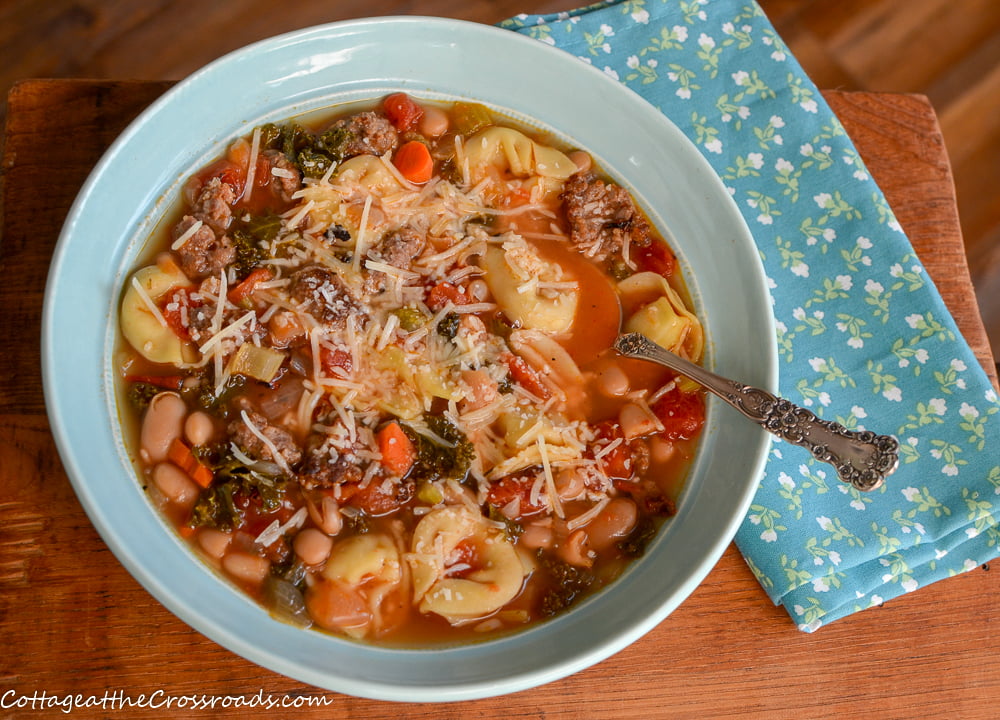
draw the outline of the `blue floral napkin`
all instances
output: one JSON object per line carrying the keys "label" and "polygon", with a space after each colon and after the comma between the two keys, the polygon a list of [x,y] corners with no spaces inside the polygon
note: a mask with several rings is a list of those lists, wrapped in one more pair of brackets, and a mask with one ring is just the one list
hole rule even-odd
{"label": "blue floral napkin", "polygon": [[766,592],[805,631],[979,565],[999,555],[998,498],[1000,491],[1000,403],[840,123],[753,0],[618,0],[552,16],[516,16],[501,25],[571,52],[640,94],[681,128],[722,178],[755,235],[773,295],[780,363],[780,394],[846,426],[895,433],[902,445],[901,467],[880,490],[865,495],[839,482],[832,470],[799,448],[776,441],[759,490],[735,541]]}

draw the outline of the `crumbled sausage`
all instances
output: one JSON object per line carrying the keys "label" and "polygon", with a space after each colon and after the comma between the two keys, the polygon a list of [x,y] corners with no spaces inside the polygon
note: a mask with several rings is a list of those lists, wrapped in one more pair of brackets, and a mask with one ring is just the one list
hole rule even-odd
{"label": "crumbled sausage", "polygon": [[[270,441],[287,465],[292,466],[297,464],[301,459],[302,453],[289,432],[277,426],[269,424],[266,418],[258,412],[252,411],[247,411],[247,416],[256,429]],[[255,459],[269,461],[275,461],[270,448],[248,426],[241,417],[229,423],[228,432],[231,440],[249,456]]]}
{"label": "crumbled sausage", "polygon": [[602,260],[622,250],[626,238],[634,245],[645,247],[650,243],[650,226],[635,206],[630,195],[624,188],[612,183],[606,184],[591,173],[578,172],[568,179],[561,194],[570,228],[570,242],[584,255],[595,259]]}
{"label": "crumbled sausage", "polygon": [[190,307],[188,311],[188,331],[192,341],[197,343],[208,339],[212,333],[208,332],[211,327],[214,314],[214,310],[201,305]]}
{"label": "crumbled sausage", "polygon": [[343,325],[350,314],[358,310],[357,305],[341,278],[330,269],[314,265],[302,269],[291,275],[290,290],[291,297],[300,304],[300,309],[322,321],[338,327]]}
{"label": "crumbled sausage", "polygon": [[629,444],[629,449],[631,456],[633,473],[638,476],[644,475],[649,467],[651,454],[648,444],[641,438],[633,439]]}
{"label": "crumbled sausage", "polygon": [[278,174],[271,173],[270,189],[275,196],[287,203],[291,202],[293,194],[298,190],[301,184],[301,175],[297,167],[281,152],[277,150],[267,150],[262,154],[268,163],[268,173],[272,168],[279,170]]}
{"label": "crumbled sausage", "polygon": [[328,488],[347,483],[358,483],[364,478],[358,459],[349,449],[338,449],[328,439],[313,435],[307,443],[306,456],[298,475],[299,484],[305,489]]}
{"label": "crumbled sausage", "polygon": [[191,214],[221,235],[226,231],[231,223],[233,214],[232,207],[238,199],[234,188],[216,177],[211,179],[203,186],[192,204]]}
{"label": "crumbled sausage", "polygon": [[[391,266],[403,269],[407,269],[415,258],[423,252],[426,243],[423,235],[408,227],[404,227],[388,232],[381,240],[368,254]],[[375,294],[384,292],[388,279],[385,273],[373,270],[366,280],[365,285],[365,293]]]}
{"label": "crumbled sausage", "polygon": [[[219,235],[208,225],[203,223],[176,251],[180,268],[189,279],[197,280],[216,275],[227,265],[233,261],[236,253],[228,237],[224,235]],[[173,237],[175,241],[194,226],[200,219],[186,214],[173,230]]]}
{"label": "crumbled sausage", "polygon": [[399,139],[398,133],[389,120],[373,112],[364,112],[338,121],[333,125],[333,129],[345,129],[353,135],[343,149],[344,159],[359,155],[368,154],[381,156],[394,150],[398,143]]}

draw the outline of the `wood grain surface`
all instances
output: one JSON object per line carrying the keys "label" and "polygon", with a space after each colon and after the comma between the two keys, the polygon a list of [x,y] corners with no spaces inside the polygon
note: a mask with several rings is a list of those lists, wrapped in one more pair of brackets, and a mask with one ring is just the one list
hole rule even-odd
{"label": "wood grain surface", "polygon": [[[783,610],[772,606],[733,546],[729,548],[709,577],[679,609],[642,639],[606,661],[570,677],[507,697],[448,704],[393,704],[358,699],[319,690],[258,667],[211,642],[173,616],[139,586],[110,553],[81,509],[58,459],[45,415],[40,372],[39,329],[46,271],[62,223],[78,189],[106,147],[131,118],[168,86],[164,83],[33,81],[18,84],[10,95],[3,163],[0,334],[5,340],[0,378],[0,642],[0,717],[61,717],[62,707],[34,711],[10,706],[19,698],[75,695],[134,699],[160,691],[162,700],[187,696],[253,697],[260,693],[281,702],[323,702],[293,715],[329,718],[629,718],[993,718],[1000,698],[1000,678],[994,669],[1000,646],[1000,569],[979,569],[932,585],[809,634],[798,632]],[[827,94],[978,356],[990,372],[994,368],[966,269],[949,166],[933,110],[922,96]],[[289,717],[292,711],[121,708],[119,703],[74,710],[73,717],[247,717]]]}

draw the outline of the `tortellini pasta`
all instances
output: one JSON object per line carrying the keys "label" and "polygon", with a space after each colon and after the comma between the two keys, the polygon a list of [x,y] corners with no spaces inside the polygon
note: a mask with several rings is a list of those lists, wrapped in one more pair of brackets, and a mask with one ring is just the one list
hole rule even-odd
{"label": "tortellini pasta", "polygon": [[196,362],[199,354],[192,344],[179,337],[161,318],[155,315],[135,285],[139,285],[150,301],[155,304],[170,291],[191,284],[186,276],[178,269],[167,271],[155,265],[142,268],[136,272],[123,297],[120,312],[120,325],[123,335],[130,345],[150,362],[179,364]]}
{"label": "tortellini pasta", "polygon": [[564,180],[577,171],[576,165],[563,153],[555,149],[535,142],[520,132],[511,128],[494,126],[481,131],[467,140],[465,147],[471,176],[475,181],[482,178],[490,166],[509,172],[518,178],[536,175],[557,180]]}
{"label": "tortellini pasta", "polygon": [[380,634],[389,621],[388,617],[402,598],[392,596],[398,595],[406,579],[405,567],[395,543],[389,536],[381,533],[368,533],[351,537],[336,544],[322,572],[322,578],[339,589],[334,591],[359,600],[365,609],[345,614],[340,620],[339,629],[354,637],[363,637],[371,633]]}
{"label": "tortellini pasta", "polygon": [[383,196],[397,190],[401,190],[402,186],[397,178],[380,158],[373,155],[364,154],[353,157],[339,165],[334,176],[332,183],[354,188],[362,188],[371,193],[377,193]]}
{"label": "tortellini pasta", "polygon": [[698,362],[701,358],[704,346],[704,333],[700,322],[685,306],[680,297],[661,275],[650,272],[643,272],[630,277],[618,284],[621,294],[638,293],[649,294],[654,291],[661,296],[643,306],[625,322],[625,332],[638,332],[665,348],[691,361]]}
{"label": "tortellini pasta", "polygon": [[507,316],[524,328],[556,334],[565,333],[571,328],[576,314],[579,295],[578,289],[564,289],[557,292],[544,292],[532,283],[539,277],[553,274],[558,268],[538,258],[538,267],[533,274],[511,264],[504,249],[490,246],[481,260],[487,284],[497,303]]}
{"label": "tortellini pasta", "polygon": [[350,204],[344,202],[344,188],[349,188],[353,191],[361,190],[369,194],[382,196],[404,189],[399,181],[381,159],[372,155],[360,155],[347,160],[338,166],[329,183],[309,183],[296,196],[303,203],[312,203],[309,212],[311,221],[325,227],[342,224],[350,228],[355,235],[358,230],[356,220],[344,212]]}
{"label": "tortellini pasta", "polygon": [[455,625],[483,618],[500,609],[521,591],[525,575],[525,567],[513,545],[506,538],[503,532],[490,524],[480,515],[462,505],[439,508],[428,513],[417,526],[413,534],[412,551],[408,558],[412,572],[414,601],[423,613],[436,613]]}

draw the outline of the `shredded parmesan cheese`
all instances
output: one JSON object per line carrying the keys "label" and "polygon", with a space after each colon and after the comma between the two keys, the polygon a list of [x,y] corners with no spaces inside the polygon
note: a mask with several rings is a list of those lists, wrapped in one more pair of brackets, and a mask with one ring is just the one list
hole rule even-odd
{"label": "shredded parmesan cheese", "polygon": [[564,517],[563,509],[557,492],[555,486],[554,479],[549,459],[547,446],[543,436],[539,436],[537,440],[538,448],[543,468],[547,493],[550,504],[557,517],[562,518]]}
{"label": "shredded parmesan cheese", "polygon": [[256,167],[260,145],[261,130],[260,127],[256,127],[253,133],[251,143],[251,148],[246,177],[246,181],[242,198],[246,201],[250,200],[254,184]]}
{"label": "shredded parmesan cheese", "polygon": [[210,349],[218,345],[223,339],[233,336],[241,328],[251,322],[256,322],[256,314],[253,310],[248,312],[232,323],[225,328],[216,333],[198,348],[201,353],[205,353]]}
{"label": "shredded parmesan cheese", "polygon": [[365,244],[368,222],[373,200],[369,193],[366,197],[360,220],[353,260],[354,271],[359,272],[361,260],[367,249]]}
{"label": "shredded parmesan cheese", "polygon": [[595,505],[583,513],[571,519],[566,523],[567,529],[571,532],[576,529],[587,525],[601,512],[610,501],[610,497],[604,497]]}

